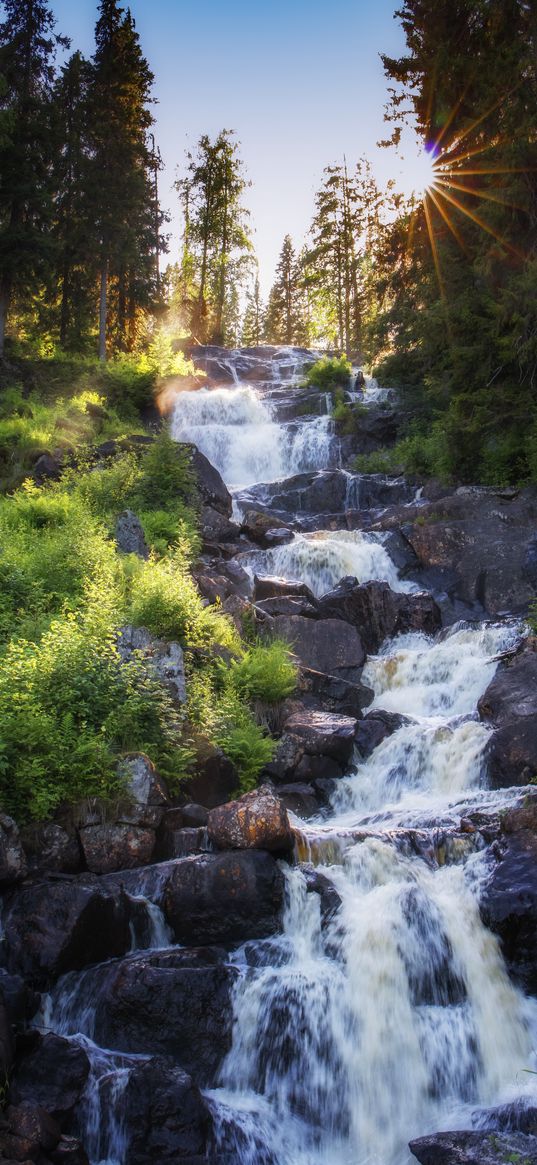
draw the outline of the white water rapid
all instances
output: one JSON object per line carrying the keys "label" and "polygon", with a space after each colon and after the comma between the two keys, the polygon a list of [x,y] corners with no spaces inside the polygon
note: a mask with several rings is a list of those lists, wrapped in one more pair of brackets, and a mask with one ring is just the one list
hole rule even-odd
{"label": "white water rapid", "polygon": [[415,589],[410,583],[400,580],[395,566],[383,546],[378,536],[365,534],[360,531],[330,531],[322,530],[307,534],[296,534],[292,542],[269,550],[241,555],[241,564],[253,576],[276,576],[289,580],[304,582],[318,598],[331,589],[344,577],[353,576],[360,582],[375,580],[386,580],[395,591],[408,591]]}

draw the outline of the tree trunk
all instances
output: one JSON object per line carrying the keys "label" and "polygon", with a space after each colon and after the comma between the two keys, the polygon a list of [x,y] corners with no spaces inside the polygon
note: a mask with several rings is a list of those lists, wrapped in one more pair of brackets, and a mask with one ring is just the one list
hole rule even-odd
{"label": "tree trunk", "polygon": [[11,296],[11,289],[7,282],[5,281],[0,284],[0,360],[4,356],[6,324],[8,315]]}
{"label": "tree trunk", "polygon": [[101,283],[99,313],[99,360],[106,363],[107,355],[107,346],[106,342],[107,334],[107,305],[108,283],[108,262],[106,262],[101,271]]}
{"label": "tree trunk", "polygon": [[66,255],[64,258],[62,273],[62,290],[60,316],[60,329],[59,333],[60,345],[64,348],[66,343],[70,320],[69,299],[69,288],[70,264]]}

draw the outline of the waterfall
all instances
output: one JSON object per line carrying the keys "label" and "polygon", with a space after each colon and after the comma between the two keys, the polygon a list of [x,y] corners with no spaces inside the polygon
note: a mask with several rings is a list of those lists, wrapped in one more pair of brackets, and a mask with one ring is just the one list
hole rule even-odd
{"label": "waterfall", "polygon": [[[310,893],[301,869],[288,870],[284,931],[274,957],[274,942],[267,950],[266,965],[246,966],[236,988],[234,1042],[221,1072],[221,1088],[210,1095],[223,1114],[217,1125],[220,1148],[233,1146],[236,1165],[254,1165],[260,1137],[271,1147],[275,1165],[398,1165],[409,1161],[408,1140],[439,1128],[469,1127],[473,1107],[497,1103],[520,1089],[520,1072],[531,1064],[536,1011],[509,981],[496,938],[481,924],[471,867],[481,860],[475,841],[453,851],[453,860],[441,866],[395,841],[388,803],[406,798],[406,821],[418,807],[420,820],[435,814],[439,792],[448,801],[470,792],[480,777],[487,730],[473,719],[476,702],[497,666],[491,657],[513,640],[513,628],[490,627],[475,631],[458,629],[438,643],[413,634],[395,642],[368,665],[367,679],[375,685],[375,706],[412,714],[412,718],[339,784],[330,820],[301,826],[305,837],[333,843],[318,846],[319,872],[329,879],[342,904],[332,918],[323,922],[318,895]],[[350,823],[363,825],[359,841],[344,833]]]}
{"label": "waterfall", "polygon": [[297,534],[291,543],[266,551],[241,555],[241,563],[250,574],[276,576],[291,580],[304,582],[318,598],[331,589],[344,577],[353,576],[360,582],[375,580],[386,580],[394,591],[409,591],[414,589],[412,584],[400,580],[396,568],[378,537],[358,531],[324,531],[307,534]]}
{"label": "waterfall", "polygon": [[274,420],[272,406],[253,387],[243,384],[237,387],[206,389],[178,393],[175,402],[172,421],[172,433],[175,440],[193,442],[219,471],[228,486],[236,488],[264,481],[271,481],[297,473],[323,468],[333,460],[334,439],[331,418],[327,416],[316,417],[307,421],[279,424]]}

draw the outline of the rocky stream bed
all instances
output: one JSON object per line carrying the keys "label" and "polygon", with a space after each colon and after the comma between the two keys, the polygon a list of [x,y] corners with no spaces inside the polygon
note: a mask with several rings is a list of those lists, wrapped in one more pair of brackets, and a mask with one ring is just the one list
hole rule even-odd
{"label": "rocky stream bed", "polygon": [[[368,406],[358,436],[340,440],[334,431],[327,394],[295,387],[312,354],[291,349],[205,350],[199,354],[210,387],[177,396],[172,420],[175,438],[193,444],[202,500],[203,552],[195,570],[199,589],[239,623],[254,620],[260,635],[286,637],[300,665],[298,689],[278,712],[278,747],[259,788],[237,799],[238,775],[226,757],[211,752],[180,799],[172,802],[163,781],[143,755],[128,758],[130,797],[110,821],[94,806],[20,833],[8,818],[0,819],[0,883],[3,889],[0,982],[0,1085],[5,1103],[0,1123],[0,1157],[6,1161],[90,1165],[407,1165],[537,1164],[537,645],[522,620],[537,589],[537,494],[530,490],[456,489],[349,471],[350,457],[396,438],[398,403],[359,376],[350,393]],[[181,648],[125,627],[122,651],[143,650],[180,703],[185,697]],[[128,521],[119,537],[137,538]]]}

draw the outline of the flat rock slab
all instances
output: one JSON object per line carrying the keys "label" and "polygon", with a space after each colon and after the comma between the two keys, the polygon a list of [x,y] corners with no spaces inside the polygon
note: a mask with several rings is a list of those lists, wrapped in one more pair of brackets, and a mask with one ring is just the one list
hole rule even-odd
{"label": "flat rock slab", "polygon": [[299,739],[303,744],[304,749],[308,754],[326,756],[343,762],[349,759],[352,754],[359,722],[352,717],[312,710],[305,710],[291,716],[285,723],[285,732]]}
{"label": "flat rock slab", "polygon": [[277,616],[270,621],[269,626],[270,635],[281,637],[289,643],[297,659],[306,667],[325,674],[337,675],[351,683],[359,683],[366,655],[360,636],[354,627],[338,618],[327,618],[317,621],[300,616]]}
{"label": "flat rock slab", "polygon": [[468,1131],[439,1133],[410,1142],[410,1150],[422,1165],[507,1165],[510,1161],[514,1165],[537,1165],[537,1137],[519,1133],[483,1132]]}

